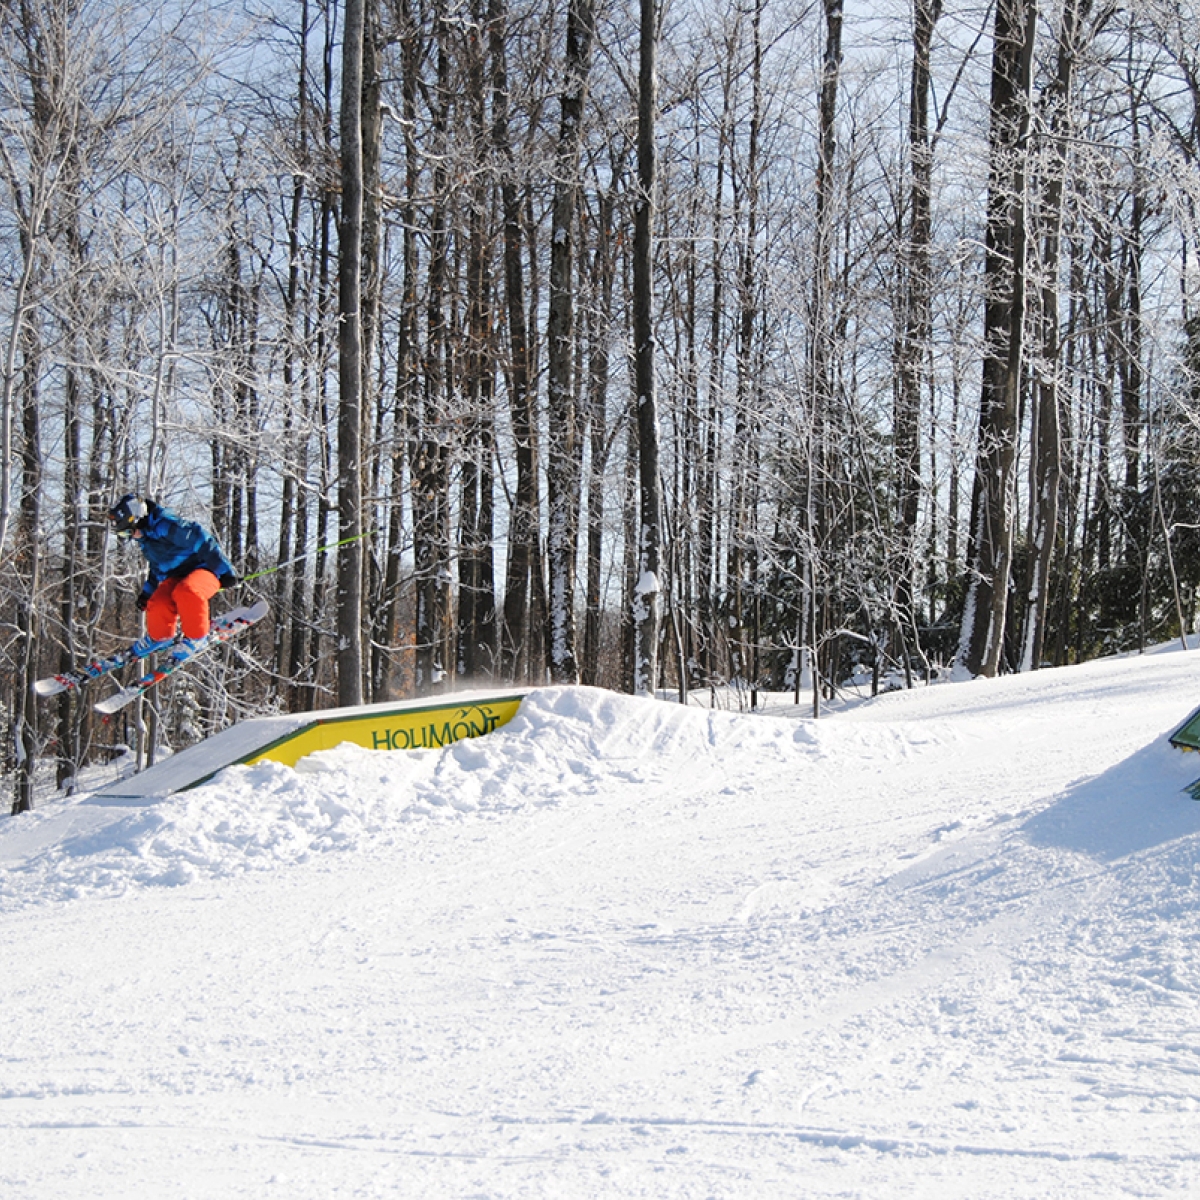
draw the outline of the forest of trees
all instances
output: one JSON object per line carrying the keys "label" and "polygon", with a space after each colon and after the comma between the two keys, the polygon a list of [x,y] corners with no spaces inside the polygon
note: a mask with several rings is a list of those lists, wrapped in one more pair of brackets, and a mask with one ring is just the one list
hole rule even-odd
{"label": "forest of trees", "polygon": [[[993,0],[946,8],[940,0],[845,6],[842,0],[404,0],[16,0],[0,9],[0,554],[0,695],[14,812],[32,805],[34,765],[52,763],[61,789],[116,746],[181,745],[243,716],[510,683],[577,682],[740,704],[785,688],[816,714],[854,677],[876,687],[1055,666],[1179,637],[1196,626],[1200,572],[1200,12],[1183,0]],[[218,603],[268,598],[270,620],[108,726],[81,696],[35,701],[30,682],[137,635],[141,558],[105,535],[105,509],[132,489],[214,528],[246,582]]]}

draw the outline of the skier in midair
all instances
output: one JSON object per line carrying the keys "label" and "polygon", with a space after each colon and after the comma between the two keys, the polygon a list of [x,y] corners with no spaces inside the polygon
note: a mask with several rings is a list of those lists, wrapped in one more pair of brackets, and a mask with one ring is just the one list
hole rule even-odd
{"label": "skier in midair", "polygon": [[135,541],[148,562],[148,576],[137,597],[137,607],[145,613],[146,632],[138,647],[139,656],[171,646],[171,658],[182,662],[204,645],[210,630],[209,602],[220,589],[234,586],[238,581],[234,568],[225,556],[213,534],[197,522],[186,520],[153,500],[130,493],[121,497],[106,514],[116,537]]}

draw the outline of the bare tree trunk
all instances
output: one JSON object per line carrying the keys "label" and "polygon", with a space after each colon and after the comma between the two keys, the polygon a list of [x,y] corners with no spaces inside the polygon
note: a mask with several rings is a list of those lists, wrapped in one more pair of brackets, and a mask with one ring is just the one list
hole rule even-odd
{"label": "bare tree trunk", "polygon": [[[401,110],[404,145],[404,184],[399,202],[400,230],[400,288],[396,340],[396,370],[394,392],[394,445],[391,455],[390,494],[385,550],[383,613],[379,625],[382,642],[375,674],[377,694],[381,699],[387,694],[395,667],[392,650],[399,640],[404,552],[404,510],[403,501],[406,463],[414,468],[420,453],[420,392],[418,372],[418,299],[417,198],[420,174],[416,133],[418,66],[421,50],[418,30],[409,4],[398,5],[401,66]],[[415,476],[410,475],[414,525],[416,518]]]}
{"label": "bare tree trunk", "polygon": [[531,612],[539,575],[536,571],[539,549],[537,426],[530,380],[531,372],[523,262],[524,241],[520,198],[510,137],[506,39],[507,8],[505,0],[489,0],[489,35],[492,77],[492,138],[499,158],[503,230],[504,297],[508,320],[508,392],[516,474],[515,492],[509,519],[510,532],[499,650],[502,676],[509,679],[540,678],[540,672],[531,671]]}
{"label": "bare tree trunk", "polygon": [[1044,97],[1049,136],[1042,194],[1035,216],[1035,229],[1041,244],[1041,276],[1039,324],[1041,345],[1032,400],[1030,472],[1029,570],[1025,590],[1024,634],[1020,670],[1037,669],[1043,661],[1052,565],[1059,531],[1059,513],[1062,466],[1060,377],[1059,286],[1064,189],[1067,161],[1064,140],[1069,130],[1073,77],[1080,27],[1090,7],[1090,0],[1070,0],[1062,14],[1056,74]]}
{"label": "bare tree trunk", "polygon": [[[78,208],[80,168],[77,153],[67,156],[72,179],[66,189],[60,225],[67,245],[70,276],[66,338],[69,351],[64,368],[64,453],[62,494],[64,543],[60,603],[62,634],[60,668],[69,671],[82,655],[77,623],[89,630],[93,613],[88,602],[85,569],[87,550],[85,543],[88,495],[83,479],[82,414],[82,365],[86,360],[84,349],[86,318],[83,290],[83,272],[86,256]],[[72,795],[84,755],[84,734],[91,711],[66,692],[58,703],[58,747],[56,783],[59,790]]]}
{"label": "bare tree trunk", "polygon": [[615,255],[613,251],[613,214],[621,169],[615,165],[610,185],[600,197],[595,249],[592,266],[593,288],[593,313],[591,323],[591,352],[588,378],[590,445],[587,521],[586,608],[582,683],[589,685],[599,684],[602,607],[603,536],[605,503],[604,483],[610,450],[607,410],[607,393],[610,362],[608,343],[610,335],[615,273]]}
{"label": "bare tree trunk", "polygon": [[467,318],[465,395],[466,403],[465,435],[460,480],[459,539],[459,600],[457,630],[457,670],[466,681],[494,675],[496,664],[494,571],[492,557],[493,526],[492,411],[495,372],[492,305],[491,250],[489,223],[491,190],[487,167],[490,140],[486,119],[486,43],[482,34],[486,21],[484,0],[474,0],[475,18],[479,34],[472,33],[467,42],[467,102],[470,113],[470,151],[474,179],[469,191],[468,238],[466,261]]}
{"label": "bare tree trunk", "polygon": [[[326,333],[328,317],[333,306],[330,267],[332,259],[332,228],[335,217],[333,189],[327,185],[322,191],[317,216],[316,315],[316,355],[306,383],[312,395],[305,408],[315,427],[317,463],[315,545],[321,547],[329,542],[330,498],[334,489],[333,455],[328,432],[330,423],[327,364],[331,349]],[[289,674],[294,681],[292,700],[293,708],[316,708],[322,663],[326,657],[321,646],[325,635],[329,568],[329,554],[322,552],[315,555],[310,605],[304,606],[305,582],[303,572],[296,575],[293,598],[295,608],[308,614],[293,635]],[[332,92],[330,54],[330,32],[326,29],[325,151],[332,157]],[[307,503],[297,506],[296,545],[307,545],[309,518]]]}
{"label": "bare tree trunk", "polygon": [[672,500],[664,497],[664,523],[669,568],[666,609],[676,648],[679,672],[678,687],[681,704],[686,702],[695,671],[697,648],[704,634],[696,628],[697,598],[701,594],[697,579],[697,517],[703,506],[697,485],[703,476],[699,349],[699,248],[700,208],[704,194],[702,157],[698,147],[692,161],[686,233],[680,240],[683,260],[681,284],[673,281],[669,288],[678,295],[674,320],[679,329],[677,355],[681,364],[679,418],[673,423],[675,442],[671,456],[675,463]]}
{"label": "bare tree trunk", "polygon": [[446,315],[449,263],[447,132],[451,99],[447,20],[439,9],[437,16],[436,84],[432,102],[432,128],[435,163],[432,175],[432,209],[429,219],[429,251],[422,415],[412,468],[416,605],[416,689],[422,696],[443,685],[449,669],[450,551],[449,474],[446,411],[446,395],[449,379],[449,330]]}
{"label": "bare tree trunk", "polygon": [[[356,538],[362,533],[361,423],[362,399],[362,322],[361,305],[363,190],[362,104],[365,0],[346,0],[344,14],[340,140],[342,171],[342,197],[339,227],[339,348],[338,495],[339,537]],[[337,695],[341,706],[360,705],[363,698],[362,608],[362,542],[357,539],[342,547],[337,566]]]}
{"label": "bare tree trunk", "polygon": [[547,344],[548,363],[547,390],[549,429],[547,472],[548,512],[548,570],[550,626],[549,665],[551,680],[560,683],[577,683],[579,674],[576,640],[575,581],[581,487],[581,437],[575,378],[575,235],[579,189],[580,150],[594,30],[593,0],[569,0],[559,139],[556,155],[554,200],[552,209]]}
{"label": "bare tree trunk", "polygon": [[820,715],[823,672],[827,670],[822,645],[830,622],[829,569],[825,561],[831,549],[841,472],[836,468],[842,452],[836,441],[841,423],[836,409],[832,367],[833,337],[832,306],[834,233],[834,204],[837,100],[842,59],[843,0],[824,0],[826,36],[819,104],[818,157],[816,177],[815,236],[809,356],[812,448],[808,457],[808,488],[805,537],[809,558],[806,570],[808,605],[807,629],[812,683],[812,706],[814,718]]}
{"label": "bare tree trunk", "polygon": [[13,718],[17,744],[16,791],[12,813],[31,811],[34,806],[35,775],[39,750],[39,716],[32,686],[38,675],[38,651],[40,632],[39,598],[41,590],[42,557],[41,514],[43,475],[38,386],[41,363],[41,336],[32,320],[25,325],[23,337],[23,433],[21,495],[18,517],[18,549],[14,562],[20,585],[16,622],[19,638],[19,668]]}
{"label": "bare tree trunk", "polygon": [[[19,352],[24,324],[29,319],[31,283],[35,268],[35,254],[27,249],[22,258],[22,268],[14,292],[11,323],[6,343],[6,352],[0,384],[0,552],[5,551],[12,514],[12,465],[15,460],[15,419],[18,402],[16,385],[19,367]],[[32,227],[31,237],[37,237],[42,227],[41,204],[36,201],[39,189],[35,189],[36,211],[25,216],[24,223]],[[20,204],[20,187],[15,178],[9,178],[15,196]]]}
{"label": "bare tree trunk", "polygon": [[908,139],[910,177],[908,231],[902,238],[902,289],[899,338],[896,353],[895,453],[899,528],[899,559],[894,599],[898,624],[908,628],[913,624],[921,476],[921,424],[922,402],[928,380],[932,287],[932,149],[929,126],[929,105],[931,81],[930,57],[934,29],[941,14],[941,0],[914,0],[913,57],[910,76]]}
{"label": "bare tree trunk", "polygon": [[[22,2],[15,10],[16,36],[25,60],[19,65],[29,96],[29,161],[18,168],[5,150],[3,166],[15,212],[21,269],[3,370],[3,394],[0,400],[4,463],[0,465],[0,543],[15,591],[16,667],[11,704],[15,788],[11,811],[14,815],[34,808],[35,778],[39,749],[39,715],[32,689],[39,663],[43,544],[42,515],[44,476],[39,388],[42,368],[43,336],[36,301],[46,274],[47,255],[54,233],[55,178],[70,176],[77,134],[71,118],[73,97],[65,96],[67,58],[65,14],[43,13],[34,5]],[[21,462],[14,543],[11,549],[5,545],[10,523],[13,488],[12,465]],[[19,454],[15,424],[18,410],[22,419]],[[18,174],[19,168],[29,171],[24,184]]]}
{"label": "bare tree trunk", "polygon": [[654,256],[653,225],[656,208],[656,152],[658,7],[654,0],[640,0],[638,123],[638,176],[635,206],[633,314],[635,397],[638,442],[639,522],[637,533],[637,558],[632,595],[632,616],[634,631],[633,694],[653,696],[658,680],[658,650],[661,532],[658,426],[655,373],[654,302],[653,274]]}
{"label": "bare tree trunk", "polygon": [[995,22],[991,102],[991,156],[985,264],[985,345],[968,570],[970,578],[960,637],[959,658],[972,674],[994,676],[999,671],[1003,655],[1014,537],[1014,470],[1018,432],[1025,315],[1026,263],[1026,188],[1025,165],[1037,0],[998,0]]}
{"label": "bare tree trunk", "polygon": [[713,208],[711,250],[711,308],[709,332],[709,363],[703,445],[697,480],[698,503],[697,522],[698,623],[701,631],[700,667],[706,680],[713,685],[717,670],[717,657],[725,632],[718,624],[717,610],[720,508],[718,501],[719,403],[724,386],[725,341],[723,318],[725,270],[724,263],[725,242],[724,199],[727,162],[730,152],[735,66],[735,56],[729,53],[722,81],[722,111],[718,132],[716,169],[712,197]]}
{"label": "bare tree trunk", "polygon": [[756,515],[750,498],[753,487],[753,444],[757,435],[759,388],[753,361],[758,312],[759,151],[762,93],[761,0],[755,0],[752,22],[752,96],[745,168],[746,218],[738,249],[735,403],[727,547],[727,612],[730,677],[745,684],[750,681],[753,652],[750,644],[755,587],[753,542]]}
{"label": "bare tree trunk", "polygon": [[[386,405],[381,347],[382,321],[383,194],[381,172],[383,133],[382,93],[384,36],[381,28],[379,0],[366,0],[364,15],[361,100],[362,208],[360,299],[360,511],[356,532],[369,535],[375,520],[373,506],[379,497],[383,456],[375,449],[381,444]],[[366,536],[356,543],[359,558],[361,690],[370,701],[384,698],[377,691],[380,650],[384,640],[379,627],[385,610],[382,601],[383,582],[375,539]],[[370,445],[362,445],[367,433],[373,427],[380,432]]]}
{"label": "bare tree trunk", "polygon": [[[309,104],[308,67],[309,0],[301,0],[296,106],[297,142],[287,223],[288,265],[284,297],[284,344],[282,368],[285,399],[283,442],[283,471],[279,525],[278,562],[283,564],[275,582],[274,658],[276,678],[281,681],[288,676],[290,652],[299,639],[298,626],[303,617],[303,592],[304,564],[288,566],[298,549],[302,554],[305,548],[298,537],[300,530],[299,512],[308,503],[304,491],[306,456],[301,449],[308,437],[303,411],[305,366],[301,359],[300,316],[301,254],[301,224],[306,194],[306,178],[311,169],[309,150]],[[296,596],[297,580],[301,590]]]}

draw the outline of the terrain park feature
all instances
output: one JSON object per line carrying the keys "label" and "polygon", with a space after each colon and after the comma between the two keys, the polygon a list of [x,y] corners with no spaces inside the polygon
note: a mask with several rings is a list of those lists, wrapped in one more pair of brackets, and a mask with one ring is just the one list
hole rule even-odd
{"label": "terrain park feature", "polygon": [[[1187,751],[1200,751],[1200,709],[1197,709],[1170,737],[1169,741],[1172,746]],[[1200,779],[1198,779],[1183,789],[1194,800],[1200,801]]]}
{"label": "terrain park feature", "polygon": [[462,693],[447,697],[378,704],[245,720],[130,777],[110,784],[94,793],[90,802],[105,804],[143,803],[205,783],[225,767],[271,761],[294,767],[303,756],[348,742],[372,750],[437,749],[467,738],[482,737],[512,720],[528,690],[493,693]]}

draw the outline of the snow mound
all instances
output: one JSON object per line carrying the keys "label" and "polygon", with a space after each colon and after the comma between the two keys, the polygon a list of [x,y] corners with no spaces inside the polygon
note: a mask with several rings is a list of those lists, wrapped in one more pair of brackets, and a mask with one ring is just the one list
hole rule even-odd
{"label": "snow mound", "polygon": [[[954,688],[967,710],[952,716],[928,689],[861,711],[862,719],[814,721],[684,707],[583,687],[540,688],[526,697],[512,722],[484,738],[463,741],[440,750],[378,751],[347,744],[303,758],[295,769],[270,762],[226,768],[205,785],[133,808],[62,800],[0,830],[0,905],[30,905],[279,870],[331,854],[404,847],[432,824],[497,821],[547,808],[592,808],[619,794],[667,812],[681,800],[694,809],[717,796],[747,796],[768,785],[784,804],[803,803],[812,832],[853,813],[869,826],[898,816],[885,804],[891,781],[900,765],[913,779],[926,778],[931,805],[947,783],[947,761],[966,791],[1003,784],[1014,767],[1013,744],[1034,751],[1042,737],[1061,740],[1056,726],[1030,720],[1030,707],[1011,706],[1013,683],[1003,688]],[[1026,799],[1016,810],[983,814],[964,807],[958,819],[933,832],[932,851],[942,851],[947,837],[959,858],[978,834],[976,852],[984,861],[996,853],[995,822],[1034,846],[1111,861],[1184,838],[1194,827],[1195,808],[1163,801],[1189,780],[1196,765],[1158,740],[1098,775],[1046,777],[1046,791],[1031,797],[1024,775],[1013,780]],[[1096,736],[1106,733],[1094,705],[1104,688],[1078,687],[1087,673],[1078,673],[1073,701]],[[768,907],[809,911],[817,903],[812,887],[793,880]],[[1063,715],[1062,681],[1042,680],[1041,691]],[[923,816],[895,827],[901,842],[921,827]]]}
{"label": "snow mound", "polygon": [[498,819],[504,815],[583,801],[615,786],[657,789],[677,785],[682,774],[714,779],[745,755],[781,763],[818,755],[825,730],[791,721],[678,707],[584,687],[535,690],[523,703],[513,722],[485,738],[463,741],[441,750],[378,751],[347,744],[303,758],[294,769],[271,762],[227,768],[202,787],[159,799],[146,808],[87,808],[86,799],[52,806],[33,816],[36,824],[75,809],[66,832],[0,875],[0,904],[122,894],[132,888],[169,886],[284,867],[328,853],[393,843],[428,822]]}

